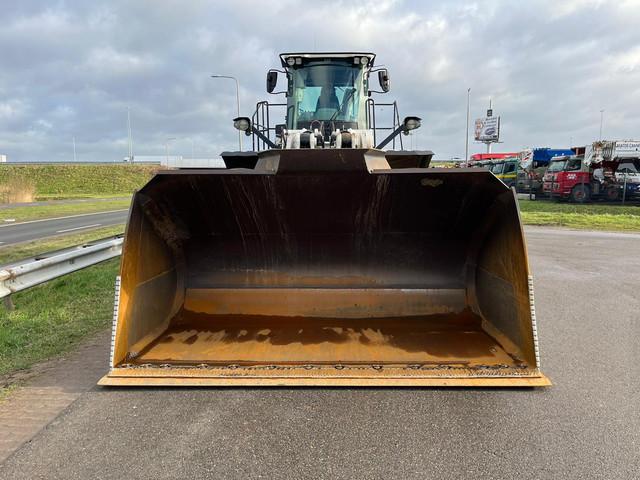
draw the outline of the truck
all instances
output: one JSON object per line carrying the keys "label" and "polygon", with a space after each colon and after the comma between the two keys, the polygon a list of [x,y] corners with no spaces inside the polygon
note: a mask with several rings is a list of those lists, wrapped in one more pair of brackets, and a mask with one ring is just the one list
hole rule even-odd
{"label": "truck", "polygon": [[476,160],[468,165],[471,168],[481,168],[492,173],[506,185],[510,188],[515,185],[516,173],[518,166],[518,157],[501,157],[500,158]]}
{"label": "truck", "polygon": [[602,141],[594,142],[581,151],[582,155],[570,155],[557,157],[552,159],[544,175],[543,186],[543,191],[553,199],[563,199],[578,203],[588,202],[592,200],[618,201],[624,198],[637,196],[638,185],[636,173],[640,170],[640,142],[630,141]]}
{"label": "truck", "polygon": [[517,171],[517,177],[516,188],[519,193],[529,193],[537,195],[543,194],[543,176],[551,160],[556,157],[561,156],[573,155],[575,153],[572,149],[560,148],[537,147],[537,148],[523,150],[518,156],[520,161]]}
{"label": "truck", "polygon": [[637,200],[640,199],[640,159],[629,159],[621,162],[618,167],[615,173],[615,177],[618,184],[622,185],[623,199]]}
{"label": "truck", "polygon": [[520,162],[518,157],[514,156],[512,157],[508,157],[498,160],[492,161],[489,168],[492,173],[510,188],[515,187],[520,169]]}
{"label": "truck", "polygon": [[506,158],[517,156],[517,152],[492,152],[490,153],[482,153],[472,154],[470,157],[470,163],[483,161],[490,160],[500,160]]}

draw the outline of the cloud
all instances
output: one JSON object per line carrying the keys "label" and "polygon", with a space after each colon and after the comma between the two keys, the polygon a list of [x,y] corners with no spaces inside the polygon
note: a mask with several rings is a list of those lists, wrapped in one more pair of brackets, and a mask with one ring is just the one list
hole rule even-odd
{"label": "cloud", "polygon": [[[298,1],[265,2],[256,0],[238,2],[118,1],[13,2],[4,6],[0,45],[3,56],[0,83],[0,153],[8,153],[10,160],[71,159],[71,139],[75,136],[78,159],[111,161],[126,156],[126,107],[130,107],[135,154],[163,154],[166,137],[176,137],[171,150],[189,156],[193,139],[197,156],[214,156],[227,149],[236,149],[237,135],[230,122],[235,115],[235,86],[232,81],[209,78],[214,73],[238,76],[243,113],[250,114],[259,100],[282,101],[264,92],[265,71],[278,65],[277,53],[284,51],[376,51],[377,62],[390,68],[393,90],[377,101],[397,99],[402,115],[415,114],[424,118],[423,127],[415,133],[414,146],[433,149],[440,159],[464,155],[467,88],[471,87],[472,119],[483,114],[491,97],[496,113],[502,115],[502,151],[518,150],[526,146],[567,146],[569,142],[585,144],[597,138],[601,108],[605,110],[605,136],[612,138],[640,137],[640,30],[640,4],[636,1],[619,2],[542,0],[527,2],[400,1],[363,0],[318,2],[311,8],[302,8]],[[471,143],[472,151],[482,151],[484,145]]]}

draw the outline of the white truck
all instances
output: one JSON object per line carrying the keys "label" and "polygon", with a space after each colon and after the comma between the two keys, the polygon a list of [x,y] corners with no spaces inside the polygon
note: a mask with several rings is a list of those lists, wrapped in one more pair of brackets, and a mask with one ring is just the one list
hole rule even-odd
{"label": "white truck", "polygon": [[640,141],[628,140],[620,141],[608,141],[594,142],[590,149],[588,146],[585,152],[585,164],[589,165],[594,164],[598,164],[606,168],[607,164],[612,167],[614,179],[621,186],[622,192],[625,192],[627,196],[636,196],[640,195]]}

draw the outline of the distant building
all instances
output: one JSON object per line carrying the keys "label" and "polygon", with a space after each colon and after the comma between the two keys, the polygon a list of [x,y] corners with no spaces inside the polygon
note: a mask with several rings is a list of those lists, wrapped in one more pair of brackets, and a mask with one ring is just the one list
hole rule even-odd
{"label": "distant building", "polygon": [[[225,166],[224,161],[220,158],[185,158],[181,156],[151,155],[134,155],[132,164],[155,164],[170,168],[224,168]],[[124,161],[129,162],[129,157],[125,157]]]}
{"label": "distant building", "polygon": [[123,161],[128,162],[132,160],[132,163],[145,164],[153,164],[164,165],[175,160],[183,158],[180,156],[152,155],[134,155],[132,158],[128,157],[124,157]]}
{"label": "distant building", "polygon": [[7,161],[7,155],[1,154],[0,155],[0,163],[6,163]]}

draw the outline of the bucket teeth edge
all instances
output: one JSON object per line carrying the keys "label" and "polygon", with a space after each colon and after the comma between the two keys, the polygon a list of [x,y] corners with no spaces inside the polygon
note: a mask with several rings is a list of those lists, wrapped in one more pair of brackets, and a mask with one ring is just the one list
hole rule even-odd
{"label": "bucket teeth edge", "polygon": [[532,327],[533,336],[536,367],[539,370],[541,365],[538,337],[537,323],[536,316],[534,298],[534,293],[533,276],[529,274],[528,279],[528,286],[530,307]]}
{"label": "bucket teeth edge", "polygon": [[112,332],[110,349],[109,366],[110,370],[114,368],[114,364],[115,344],[117,327],[119,306],[121,278],[118,274],[115,281],[115,287],[114,306],[112,322]]}

